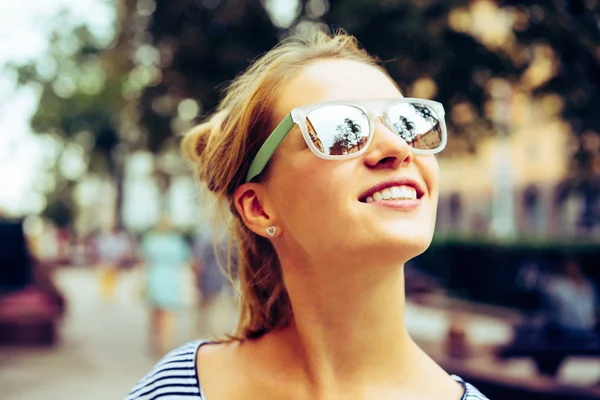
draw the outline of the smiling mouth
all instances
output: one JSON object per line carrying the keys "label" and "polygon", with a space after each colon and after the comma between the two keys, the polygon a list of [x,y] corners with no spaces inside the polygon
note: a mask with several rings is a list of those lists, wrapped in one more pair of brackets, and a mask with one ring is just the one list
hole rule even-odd
{"label": "smiling mouth", "polygon": [[370,203],[382,201],[392,201],[413,200],[417,200],[422,197],[422,193],[419,193],[415,187],[408,185],[398,185],[385,188],[375,192],[370,195],[360,199],[359,200],[364,203]]}

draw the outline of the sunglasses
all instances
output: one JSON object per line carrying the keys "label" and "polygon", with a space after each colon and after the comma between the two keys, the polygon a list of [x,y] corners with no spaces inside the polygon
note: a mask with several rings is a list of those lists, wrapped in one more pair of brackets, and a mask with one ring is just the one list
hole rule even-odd
{"label": "sunglasses", "polygon": [[434,154],[440,152],[446,146],[447,132],[442,104],[434,101],[414,98],[400,98],[398,99],[366,100],[349,102],[326,102],[307,105],[293,109],[274,130],[261,147],[252,162],[246,177],[246,182],[249,182],[262,173],[278,146],[295,125],[298,125],[309,148],[318,157],[329,160],[341,160],[359,156],[367,150],[373,138],[377,118],[381,118],[386,127],[403,139],[411,147],[414,154]]}

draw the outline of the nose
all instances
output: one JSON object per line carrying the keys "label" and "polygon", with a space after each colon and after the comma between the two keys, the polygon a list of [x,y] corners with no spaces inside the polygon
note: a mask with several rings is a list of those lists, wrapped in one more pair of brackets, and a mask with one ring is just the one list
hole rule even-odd
{"label": "nose", "polygon": [[374,130],[374,135],[371,144],[364,157],[364,164],[370,168],[395,168],[401,165],[412,163],[414,156],[410,146],[397,134],[392,131],[378,118]]}

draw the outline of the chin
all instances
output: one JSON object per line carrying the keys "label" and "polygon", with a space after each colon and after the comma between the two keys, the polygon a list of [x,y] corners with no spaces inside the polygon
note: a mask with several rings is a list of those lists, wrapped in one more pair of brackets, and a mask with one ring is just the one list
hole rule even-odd
{"label": "chin", "polygon": [[416,229],[409,231],[395,232],[386,239],[381,240],[382,244],[385,244],[385,249],[382,248],[381,251],[390,252],[403,262],[407,261],[418,256],[426,251],[431,244],[433,237],[433,232],[429,229]]}
{"label": "chin", "polygon": [[398,256],[404,263],[420,255],[426,251],[429,247],[433,238],[429,237],[427,238],[414,238],[411,240],[407,240],[399,244],[397,248]]}

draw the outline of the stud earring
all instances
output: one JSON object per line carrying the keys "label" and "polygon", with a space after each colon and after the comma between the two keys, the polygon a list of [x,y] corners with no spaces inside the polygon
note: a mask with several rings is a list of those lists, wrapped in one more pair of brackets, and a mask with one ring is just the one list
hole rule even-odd
{"label": "stud earring", "polygon": [[273,237],[276,233],[277,232],[277,228],[274,226],[270,226],[266,228],[266,233],[271,237]]}

